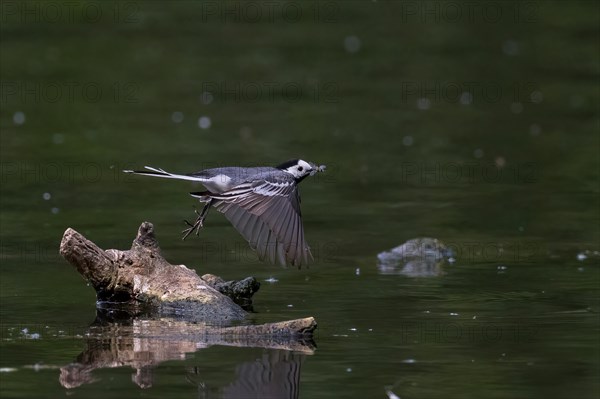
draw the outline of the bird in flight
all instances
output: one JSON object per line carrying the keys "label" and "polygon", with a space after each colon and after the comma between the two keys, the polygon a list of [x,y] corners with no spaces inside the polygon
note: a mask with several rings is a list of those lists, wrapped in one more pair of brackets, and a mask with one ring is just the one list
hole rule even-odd
{"label": "bird in flight", "polygon": [[325,170],[325,165],[318,165],[298,159],[294,159],[273,167],[223,167],[207,169],[201,171],[183,175],[169,173],[162,169],[146,166],[144,171],[127,170],[123,172],[156,177],[186,180],[199,182],[208,190],[189,194],[206,204],[193,223],[186,221],[189,227],[183,231],[183,240],[195,231],[198,236],[210,207],[214,207],[226,217],[257,253],[260,260],[268,260],[272,263],[278,262],[284,266],[288,263],[298,267],[308,264],[313,258],[309,247],[305,241],[300,208],[300,199],[298,184],[307,177]]}

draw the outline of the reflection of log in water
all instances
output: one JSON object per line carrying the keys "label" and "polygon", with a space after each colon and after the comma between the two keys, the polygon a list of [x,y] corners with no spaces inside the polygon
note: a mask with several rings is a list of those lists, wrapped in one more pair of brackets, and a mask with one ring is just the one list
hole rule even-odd
{"label": "reflection of log in water", "polygon": [[209,398],[213,397],[227,399],[252,398],[295,399],[299,397],[299,391],[301,367],[306,355],[282,350],[264,350],[262,356],[251,361],[243,362],[237,365],[235,369],[235,380],[228,385],[219,389],[214,389],[204,378],[201,367],[195,367],[189,370],[188,379],[197,385],[202,398]]}
{"label": "reflection of log in water", "polygon": [[137,370],[132,378],[134,382],[143,388],[152,386],[152,368],[167,360],[183,360],[186,354],[214,345],[221,345],[243,347],[257,347],[275,349],[279,352],[292,351],[299,353],[312,354],[315,347],[311,337],[316,325],[313,318],[301,319],[278,323],[271,323],[260,325],[217,328],[196,323],[192,323],[166,318],[161,319],[137,319],[122,323],[108,322],[104,319],[98,319],[90,328],[87,335],[87,347],[78,357],[76,362],[61,368],[60,383],[68,389],[96,381],[91,372],[97,369],[128,366]]}

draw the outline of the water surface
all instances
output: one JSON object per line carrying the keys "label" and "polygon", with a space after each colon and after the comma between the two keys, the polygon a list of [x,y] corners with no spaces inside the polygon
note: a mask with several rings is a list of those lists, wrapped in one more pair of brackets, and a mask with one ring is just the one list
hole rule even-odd
{"label": "water surface", "polygon": [[[1,47],[2,105],[0,110],[1,198],[1,297],[0,390],[2,397],[216,397],[384,398],[393,394],[403,398],[593,398],[599,396],[599,273],[598,6],[591,3],[529,2],[490,2],[498,17],[484,17],[479,7],[468,17],[468,3],[455,2],[463,17],[455,20],[444,2],[427,2],[434,11],[423,14],[418,2],[287,2],[303,11],[298,21],[292,14],[264,13],[255,21],[244,3],[179,2],[82,2],[55,21],[41,2],[31,2],[31,14],[11,2],[3,14]],[[272,349],[200,346],[173,335],[163,343],[139,339],[131,325],[96,326],[95,293],[57,253],[62,232],[71,226],[104,248],[128,248],[141,221],[153,222],[166,259],[233,280],[253,275],[263,282],[250,321],[258,323],[314,316],[319,324],[313,354]],[[193,217],[192,184],[124,175],[120,170],[151,165],[183,173],[213,166],[275,164],[296,157],[328,165],[328,172],[302,182],[304,226],[317,262],[307,270],[284,269],[259,262],[222,215],[212,212],[200,237],[181,241],[182,220]],[[454,249],[454,261],[433,277],[417,277],[377,271],[377,254],[416,237],[436,237]],[[94,340],[106,327],[131,353],[157,359],[153,367],[136,370],[118,362],[92,371],[89,382],[67,387],[64,368],[101,344]],[[91,6],[101,10],[101,18],[83,14]],[[176,349],[161,358],[158,347]]]}

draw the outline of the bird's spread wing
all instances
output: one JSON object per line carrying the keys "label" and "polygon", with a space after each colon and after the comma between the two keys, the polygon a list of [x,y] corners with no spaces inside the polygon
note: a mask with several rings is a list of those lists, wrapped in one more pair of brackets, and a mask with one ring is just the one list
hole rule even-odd
{"label": "bird's spread wing", "polygon": [[217,201],[214,205],[216,209],[225,214],[227,218],[257,252],[260,260],[269,259],[273,264],[277,260],[282,264],[290,263],[298,267],[312,260],[312,255],[305,241],[300,209],[298,189],[293,179],[262,179],[241,184],[224,193],[210,196]]}

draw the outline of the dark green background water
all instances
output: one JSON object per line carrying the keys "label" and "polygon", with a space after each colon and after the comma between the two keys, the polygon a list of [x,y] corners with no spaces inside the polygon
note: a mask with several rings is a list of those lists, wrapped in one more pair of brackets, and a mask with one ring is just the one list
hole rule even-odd
{"label": "dark green background water", "polygon": [[[386,389],[403,398],[598,398],[599,363],[599,217],[599,7],[593,2],[414,2],[410,1],[230,2],[1,2],[1,37],[1,292],[0,393],[2,397],[269,397],[255,394],[263,379],[244,372],[244,365],[291,356],[301,367],[297,389],[301,398],[386,398]],[[141,221],[153,221],[166,259],[231,279],[254,275],[264,283],[255,300],[254,323],[314,316],[319,324],[316,353],[307,356],[270,350],[215,346],[187,353],[183,360],[157,361],[152,387],[143,390],[131,381],[132,368],[116,367],[94,371],[96,381],[70,390],[59,384],[59,368],[74,361],[85,346],[85,335],[95,315],[95,293],[57,253],[63,231],[71,226],[104,248],[128,248]],[[200,237],[181,242],[182,219],[192,218],[194,201],[185,193],[198,187],[191,184],[123,175],[121,169],[150,165],[185,173],[212,166],[273,164],[296,157],[330,166],[327,173],[302,182],[304,227],[317,261],[309,270],[286,269],[259,263],[224,217],[212,212]],[[454,247],[456,263],[444,266],[444,275],[426,278],[378,273],[376,254],[421,235],[435,237]],[[273,392],[270,397],[292,397],[297,393]]]}

